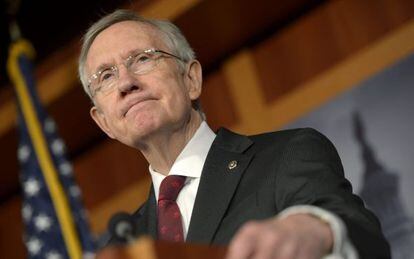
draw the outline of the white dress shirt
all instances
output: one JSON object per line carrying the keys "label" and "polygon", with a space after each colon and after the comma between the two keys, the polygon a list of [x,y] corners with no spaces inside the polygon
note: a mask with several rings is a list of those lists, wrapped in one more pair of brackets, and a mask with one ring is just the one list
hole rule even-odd
{"label": "white dress shirt", "polygon": [[[208,153],[216,135],[209,127],[205,121],[203,121],[193,136],[178,156],[171,169],[168,175],[177,175],[186,176],[186,181],[176,200],[182,216],[183,229],[184,239],[186,239],[193,209],[203,167]],[[329,224],[333,234],[334,240],[332,254],[324,257],[324,259],[355,259],[359,257],[352,244],[348,238],[346,228],[342,220],[332,213],[318,207],[307,205],[300,205],[287,208],[275,217],[286,217],[293,214],[300,213],[306,213],[314,216]],[[152,179],[156,199],[158,202],[159,190],[162,181],[166,176],[155,171],[150,164],[149,169]]]}
{"label": "white dress shirt", "polygon": [[[209,150],[216,136],[216,135],[209,127],[205,121],[203,121],[194,135],[181,152],[176,159],[168,175],[177,175],[186,176],[186,181],[176,200],[182,216],[183,229],[184,239],[186,239],[197,192],[203,167]],[[159,189],[162,181],[166,176],[153,170],[150,164],[149,169],[151,175],[155,193],[156,200],[158,201]]]}

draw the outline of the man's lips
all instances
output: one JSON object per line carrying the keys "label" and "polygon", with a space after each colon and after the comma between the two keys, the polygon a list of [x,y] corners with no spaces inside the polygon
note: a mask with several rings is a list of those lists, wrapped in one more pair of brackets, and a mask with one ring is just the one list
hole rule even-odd
{"label": "man's lips", "polygon": [[146,101],[152,100],[156,100],[155,99],[150,97],[151,96],[146,96],[144,97],[134,98],[128,101],[122,110],[122,115],[125,117],[131,109],[132,108],[137,105]]}

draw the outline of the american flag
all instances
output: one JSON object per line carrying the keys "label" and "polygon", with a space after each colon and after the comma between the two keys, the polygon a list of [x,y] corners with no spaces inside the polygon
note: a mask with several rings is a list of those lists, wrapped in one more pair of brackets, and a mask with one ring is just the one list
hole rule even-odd
{"label": "american flag", "polygon": [[33,49],[27,41],[19,40],[10,46],[8,65],[8,71],[15,88],[18,104],[18,117],[20,140],[17,152],[21,170],[20,179],[23,192],[22,215],[25,227],[25,232],[23,238],[27,248],[28,258],[44,258],[48,259],[81,258],[93,256],[94,244],[87,222],[86,213],[81,202],[81,192],[75,181],[71,164],[66,158],[64,141],[58,136],[55,123],[47,114],[40,102],[35,91],[35,82],[32,72],[32,65],[29,57],[34,53]]}

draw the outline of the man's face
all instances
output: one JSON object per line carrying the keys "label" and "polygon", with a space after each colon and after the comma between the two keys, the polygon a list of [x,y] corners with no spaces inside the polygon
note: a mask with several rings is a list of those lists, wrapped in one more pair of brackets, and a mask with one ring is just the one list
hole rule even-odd
{"label": "man's face", "polygon": [[193,61],[186,65],[184,72],[179,66],[176,59],[169,56],[163,56],[156,67],[151,71],[142,75],[135,75],[129,72],[123,64],[125,59],[133,52],[142,51],[153,48],[165,51],[172,52],[161,38],[160,32],[150,26],[130,21],[124,21],[110,26],[99,34],[91,45],[86,61],[86,75],[91,75],[97,71],[100,66],[105,65],[111,66],[117,65],[119,73],[119,78],[113,90],[108,93],[97,92],[94,97],[95,107],[91,107],[90,114],[103,131],[112,138],[116,139],[129,146],[137,147],[148,139],[161,134],[167,135],[172,132],[181,130],[195,113],[191,106],[191,102],[197,99],[201,92],[201,68],[199,62]]}

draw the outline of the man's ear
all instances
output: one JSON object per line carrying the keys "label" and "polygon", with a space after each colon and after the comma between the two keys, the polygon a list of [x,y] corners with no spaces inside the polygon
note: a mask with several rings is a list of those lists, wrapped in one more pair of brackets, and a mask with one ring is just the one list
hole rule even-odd
{"label": "man's ear", "polygon": [[200,63],[196,60],[192,60],[188,65],[188,68],[186,72],[186,79],[188,83],[188,90],[191,100],[196,100],[200,97],[202,89],[202,68]]}
{"label": "man's ear", "polygon": [[109,126],[108,125],[104,114],[95,106],[93,106],[90,110],[90,114],[93,119],[96,123],[101,129],[103,131],[111,138],[114,139],[115,137],[112,133]]}

